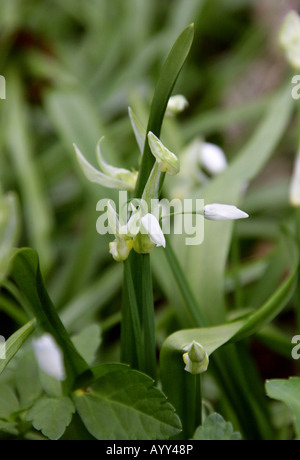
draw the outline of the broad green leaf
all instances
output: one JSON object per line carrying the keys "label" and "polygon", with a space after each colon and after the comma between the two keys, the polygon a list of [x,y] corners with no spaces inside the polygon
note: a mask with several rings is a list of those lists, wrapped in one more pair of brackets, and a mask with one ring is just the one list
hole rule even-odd
{"label": "broad green leaf", "polygon": [[4,433],[11,435],[17,435],[18,433],[17,427],[16,429],[17,424],[13,422],[9,422],[2,420],[0,420],[0,439],[2,438],[1,433],[1,432]]}
{"label": "broad green leaf", "polygon": [[[201,190],[201,197],[198,190],[194,194],[193,198],[204,198],[205,204],[218,202],[236,205],[242,208],[241,200],[244,186],[255,178],[269,160],[285,131],[290,118],[294,103],[290,95],[290,85],[282,89],[270,104],[266,116],[250,140],[225,171],[211,181],[206,187]],[[226,320],[226,314],[224,303],[224,277],[233,228],[233,222],[219,222],[205,221],[204,240],[200,246],[185,246],[185,235],[173,237],[176,248],[176,253],[198,302],[203,315],[206,319],[206,325],[214,325]],[[250,215],[250,219],[255,219]]]}
{"label": "broad green leaf", "polygon": [[290,409],[294,415],[296,436],[297,436],[297,440],[300,440],[300,377],[292,377],[287,380],[282,379],[278,379],[270,380],[266,382],[266,389],[267,395],[271,398],[284,402]]}
{"label": "broad green leaf", "polygon": [[181,427],[179,419],[163,393],[152,385],[154,380],[143,374],[120,365],[120,369],[109,372],[104,366],[104,373],[87,392],[80,390],[74,393],[73,398],[78,412],[84,424],[90,433],[99,440],[145,440],[166,439],[179,433]]}
{"label": "broad green leaf", "polygon": [[49,375],[44,372],[40,369],[39,372],[39,376],[41,385],[46,394],[50,397],[57,398],[61,397],[63,395],[62,382],[61,382]]}
{"label": "broad green leaf", "polygon": [[25,325],[17,331],[10,337],[8,339],[5,344],[5,351],[6,359],[0,359],[0,374],[2,373],[11,360],[15,355],[30,335],[31,335],[35,328],[36,321],[32,320]]}
{"label": "broad green leaf", "polygon": [[1,190],[0,191],[0,284],[4,279],[8,271],[11,254],[12,250],[15,245],[18,236],[19,230],[18,208],[17,207],[16,197],[12,194],[2,197]]}
{"label": "broad green leaf", "polygon": [[28,301],[31,311],[31,315],[36,317],[37,323],[41,330],[52,335],[63,352],[68,380],[67,384],[71,385],[80,374],[88,370],[88,365],[77,351],[72,342],[57,313],[44,286],[39,266],[39,261],[37,253],[31,249],[22,249],[15,252],[12,263],[11,277],[19,289]]}
{"label": "broad green leaf", "polygon": [[224,440],[230,441],[235,440],[241,440],[241,436],[239,433],[235,432],[231,423],[225,421],[221,415],[215,413],[207,417],[203,425],[198,427],[194,435],[193,440],[209,441]]}
{"label": "broad green leaf", "polygon": [[73,413],[75,412],[75,408],[71,400],[65,396],[61,398],[43,398],[36,402],[27,415],[27,420],[32,422],[34,428],[40,431],[51,440],[57,440],[63,435],[67,427],[71,422]]}
{"label": "broad green leaf", "polygon": [[30,350],[24,353],[20,353],[18,356],[16,369],[15,374],[16,383],[16,387],[22,409],[25,409],[31,406],[34,401],[39,397],[42,392],[42,387],[40,382],[39,373],[39,369],[33,352]]}
{"label": "broad green leaf", "polygon": [[[288,275],[281,285],[262,307],[253,313],[244,316],[238,320],[215,327],[182,330],[174,333],[166,339],[161,349],[160,362],[160,369],[161,379],[164,391],[175,408],[181,418],[185,420],[186,409],[189,399],[186,391],[183,391],[184,385],[188,384],[193,385],[192,381],[184,370],[183,356],[184,348],[194,340],[199,343],[205,348],[208,355],[210,355],[225,344],[235,342],[245,338],[255,333],[271,322],[286,305],[290,298],[294,290],[295,282],[297,276],[298,262],[298,255],[297,246],[285,238],[285,244],[283,247],[289,255],[289,262],[287,267]],[[172,384],[174,380],[169,378],[170,373],[177,382],[177,385]]]}
{"label": "broad green leaf", "polygon": [[101,341],[101,336],[100,325],[92,324],[84,329],[77,335],[72,337],[72,341],[75,347],[88,364],[91,365],[96,357],[96,353],[100,345]]}
{"label": "broad green leaf", "polygon": [[10,419],[11,415],[19,410],[19,402],[15,393],[11,387],[9,385],[5,384],[0,384],[0,418],[8,420]]}

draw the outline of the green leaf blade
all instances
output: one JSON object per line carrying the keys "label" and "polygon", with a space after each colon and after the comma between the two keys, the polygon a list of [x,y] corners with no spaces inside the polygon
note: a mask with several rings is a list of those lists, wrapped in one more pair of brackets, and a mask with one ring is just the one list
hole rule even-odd
{"label": "green leaf blade", "polygon": [[73,398],[78,412],[83,422],[90,433],[99,440],[135,440],[166,439],[179,433],[181,428],[179,419],[161,391],[153,387],[153,380],[147,376],[136,371],[125,369],[123,365],[120,370],[106,373],[85,393],[79,391],[74,394]]}
{"label": "green leaf blade", "polygon": [[51,440],[58,440],[64,433],[67,427],[71,422],[73,413],[75,412],[75,408],[71,400],[65,396],[61,398],[44,398],[39,400],[28,413],[27,420],[32,422],[34,428],[40,431]]}
{"label": "green leaf blade", "polygon": [[234,431],[232,424],[224,420],[221,415],[217,414],[212,414],[208,417],[207,417],[203,425],[203,426],[198,427],[194,435],[193,440],[209,441],[224,440],[230,441],[235,440],[241,440],[241,435]]}

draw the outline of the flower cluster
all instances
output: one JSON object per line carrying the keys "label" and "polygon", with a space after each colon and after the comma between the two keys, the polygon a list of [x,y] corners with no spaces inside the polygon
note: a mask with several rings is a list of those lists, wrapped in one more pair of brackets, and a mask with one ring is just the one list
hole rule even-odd
{"label": "flower cluster", "polygon": [[[149,214],[148,207],[143,204],[149,205],[152,200],[158,200],[161,182],[162,174],[166,173],[173,176],[179,173],[180,169],[179,161],[176,155],[168,149],[154,133],[145,130],[131,108],[129,108],[129,117],[141,154],[143,153],[146,140],[155,159],[155,162],[144,189],[141,199],[133,199],[130,204],[128,213],[125,218],[117,214],[113,202],[107,202],[107,216],[110,229],[115,238],[109,245],[110,253],[116,261],[126,261],[132,248],[138,253],[146,254],[152,251],[155,247],[166,246],[165,238],[159,223],[161,212],[159,202],[154,210]],[[78,161],[84,174],[89,180],[105,187],[131,191],[135,190],[138,172],[108,165],[103,157],[100,146],[103,139],[102,137],[97,146],[97,160],[101,171],[93,167],[86,159],[75,144],[74,146]],[[219,174],[227,168],[227,162],[224,152],[218,147],[212,144],[198,141],[193,146],[189,155],[187,169],[193,170],[195,161],[199,162],[207,173],[211,175]],[[225,204],[213,203],[205,206],[201,212],[207,220],[230,220],[247,218],[248,215],[234,206]],[[166,113],[173,116],[186,108],[188,104],[185,98],[180,95],[171,97]],[[204,171],[202,177],[206,177]]]}

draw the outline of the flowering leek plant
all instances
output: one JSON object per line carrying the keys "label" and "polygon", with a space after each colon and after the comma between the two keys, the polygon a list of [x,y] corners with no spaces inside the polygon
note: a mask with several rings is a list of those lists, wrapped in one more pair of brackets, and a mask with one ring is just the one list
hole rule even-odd
{"label": "flowering leek plant", "polygon": [[[205,128],[205,120],[197,119],[197,129],[185,125],[185,112],[193,110],[194,100],[175,92],[175,84],[188,57],[194,40],[194,27],[192,23],[182,31],[167,56],[156,85],[150,107],[134,93],[124,122],[116,119],[114,131],[91,121],[82,101],[59,97],[51,92],[46,104],[54,122],[59,117],[63,140],[70,152],[68,158],[81,188],[77,188],[68,176],[63,190],[54,187],[52,199],[65,209],[70,193],[72,206],[65,239],[55,234],[57,258],[63,266],[54,274],[47,238],[53,228],[39,200],[41,184],[26,182],[28,170],[33,178],[34,162],[18,164],[18,173],[29,189],[30,202],[39,210],[39,226],[35,224],[27,201],[27,220],[33,227],[31,247],[15,249],[20,239],[20,207],[16,194],[0,192],[0,308],[20,326],[6,340],[0,328],[0,437],[5,439],[162,440],[254,439],[265,440],[282,436],[270,407],[271,399],[286,402],[285,420],[290,409],[296,416],[295,429],[289,424],[289,433],[299,438],[299,379],[261,381],[249,345],[258,342],[283,355],[291,354],[286,334],[278,327],[281,312],[286,306],[299,318],[298,286],[300,201],[299,156],[285,192],[289,198],[282,221],[274,225],[273,212],[277,217],[284,202],[278,190],[256,192],[256,179],[286,134],[295,106],[290,84],[281,86],[266,103],[262,120],[242,151],[233,156],[228,146],[221,148]],[[279,34],[278,45],[293,69],[299,69],[300,19],[295,11],[285,18]],[[20,101],[20,87],[17,77],[13,82],[11,117],[23,142],[18,142],[11,136],[13,151],[22,151],[20,158],[30,159]],[[60,157],[61,151],[54,146],[46,155],[53,168],[65,173]],[[115,146],[121,151],[124,138],[130,145],[130,166],[123,155],[116,155]],[[87,208],[75,225],[72,217],[83,204]],[[106,106],[114,114],[116,99],[107,97]],[[61,68],[52,75],[62,83],[66,77]],[[84,289],[91,272],[96,273],[96,279]],[[105,81],[105,71],[101,69],[95,77]],[[265,254],[266,239],[274,252]],[[255,245],[258,235],[265,244]],[[73,244],[72,232],[80,235]],[[106,63],[109,69],[115,65],[113,60]],[[219,113],[214,124],[221,123]],[[64,259],[70,260],[66,270]],[[60,219],[59,211],[53,220]]]}

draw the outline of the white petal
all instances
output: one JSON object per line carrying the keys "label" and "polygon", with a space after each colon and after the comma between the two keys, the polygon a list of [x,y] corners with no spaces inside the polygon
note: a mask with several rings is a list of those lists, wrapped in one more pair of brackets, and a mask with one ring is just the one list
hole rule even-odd
{"label": "white petal", "polygon": [[178,114],[182,112],[187,108],[189,104],[186,98],[182,95],[174,95],[169,99],[167,109],[167,116],[174,115]]}
{"label": "white petal", "polygon": [[128,184],[134,189],[136,182],[137,176],[137,172],[132,172],[128,170],[123,168],[119,168],[109,165],[105,160],[102,154],[101,149],[101,143],[105,137],[102,137],[99,141],[97,145],[97,160],[101,170],[108,176],[121,180]]}
{"label": "white petal", "polygon": [[138,145],[140,150],[141,154],[143,154],[144,150],[146,135],[146,131],[130,107],[129,106],[128,111],[131,123],[135,136]]}
{"label": "white petal", "polygon": [[225,154],[221,148],[216,145],[209,143],[203,143],[200,147],[200,155],[199,153],[201,163],[208,172],[214,175],[219,174],[227,168],[227,162]]}
{"label": "white petal", "polygon": [[290,200],[292,205],[296,207],[300,207],[300,150],[296,158],[293,174],[291,183],[290,188]]}
{"label": "white petal", "polygon": [[64,364],[63,355],[61,350],[56,343],[54,339],[50,334],[47,333],[37,339],[33,339],[33,347],[34,351],[39,367],[47,374],[53,377],[58,380],[62,381],[66,379]]}
{"label": "white petal", "polygon": [[285,51],[286,57],[290,64],[296,69],[300,69],[300,17],[296,11],[290,11],[285,18],[282,25],[280,32],[279,38],[279,42],[284,51]]}
{"label": "white petal", "polygon": [[105,187],[123,190],[134,190],[134,185],[123,180],[113,177],[111,177],[99,171],[95,168],[88,162],[75,144],[74,145],[75,150],[77,157],[77,159],[82,170],[85,175],[89,181],[96,183]]}
{"label": "white petal", "polygon": [[107,211],[108,223],[110,228],[114,235],[117,235],[118,233],[119,225],[119,221],[118,216],[113,206],[110,201],[108,201],[107,206]]}
{"label": "white petal", "polygon": [[227,220],[234,220],[248,218],[249,216],[248,214],[239,209],[235,206],[232,205],[220,204],[215,203],[204,206],[204,216],[206,219],[218,221]]}
{"label": "white petal", "polygon": [[149,213],[148,212],[141,220],[142,225],[146,231],[146,232],[149,236],[152,242],[157,246],[161,246],[166,247],[166,243],[164,235],[158,221],[154,215]]}

